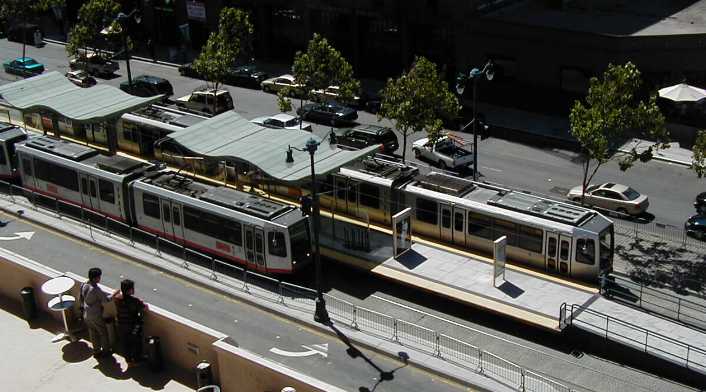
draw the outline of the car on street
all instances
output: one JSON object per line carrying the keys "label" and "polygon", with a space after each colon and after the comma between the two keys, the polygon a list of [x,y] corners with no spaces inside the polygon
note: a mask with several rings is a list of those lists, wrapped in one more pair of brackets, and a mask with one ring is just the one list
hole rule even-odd
{"label": "car on street", "polygon": [[375,145],[380,145],[381,153],[392,154],[398,149],[399,145],[398,139],[393,130],[388,127],[373,125],[362,124],[352,128],[346,129],[342,132],[337,134],[337,145],[353,149],[360,149]]}
{"label": "car on street", "polygon": [[6,73],[14,74],[26,77],[33,76],[43,73],[45,69],[43,64],[39,63],[35,59],[28,57],[17,57],[17,58],[3,62],[3,67]]}
{"label": "car on street", "polygon": [[706,215],[706,192],[702,192],[697,195],[695,199],[694,206],[698,214]]}
{"label": "car on street", "polygon": [[150,97],[158,95],[164,95],[165,100],[173,94],[173,86],[168,80],[160,77],[148,75],[140,75],[132,78],[132,85],[127,81],[122,82],[120,85],[120,89],[130,94],[142,97]]}
{"label": "car on street", "polygon": [[187,63],[182,65],[178,66],[178,71],[182,77],[183,76],[194,78],[202,78],[202,75],[195,70],[193,66],[193,63]]}
{"label": "car on street", "polygon": [[261,82],[261,87],[264,92],[277,93],[282,90],[288,90],[290,95],[295,96],[302,96],[304,91],[304,86],[300,84],[295,83],[295,79],[293,75],[286,74],[276,77],[267,79]]}
{"label": "car on street", "polygon": [[440,137],[434,142],[428,138],[421,138],[413,143],[412,149],[416,159],[424,159],[431,162],[443,170],[454,169],[458,170],[468,167],[473,161],[473,154],[469,151],[463,148],[464,142],[459,138],[449,135],[445,135]]}
{"label": "car on street", "polygon": [[303,122],[300,117],[293,116],[285,113],[281,113],[270,116],[265,116],[256,118],[250,121],[252,123],[275,129],[299,130],[302,129],[311,132],[313,129],[311,124],[307,122]]}
{"label": "car on street", "polygon": [[226,83],[237,86],[253,88],[260,88],[262,82],[268,78],[268,74],[262,71],[258,70],[257,66],[251,64],[233,67],[228,73],[226,79]]}
{"label": "car on street", "polygon": [[219,90],[204,88],[195,90],[191,93],[175,100],[176,105],[181,108],[200,113],[211,114],[219,114],[234,109],[233,99],[227,90]]}
{"label": "car on street", "polygon": [[86,72],[82,70],[75,70],[73,71],[68,71],[65,75],[69,81],[80,87],[90,87],[96,84],[96,80],[92,77]]}
{"label": "car on street", "polygon": [[70,69],[74,70],[83,69],[92,75],[105,76],[109,76],[115,74],[119,69],[119,64],[115,61],[112,60],[101,54],[93,52],[89,52],[88,54],[81,54],[72,58],[69,62]]}
{"label": "car on street", "polygon": [[309,103],[304,105],[297,110],[297,114],[305,120],[315,122],[326,125],[337,126],[354,123],[358,119],[358,114],[355,109],[332,102],[326,103]]}
{"label": "car on street", "polygon": [[702,240],[706,239],[706,215],[697,214],[688,218],[684,225],[685,230],[687,235]]}
{"label": "car on street", "polygon": [[[589,185],[586,190],[583,203],[592,206],[620,213],[634,216],[638,216],[644,213],[647,209],[649,205],[648,197],[628,186],[611,182],[601,184]],[[582,186],[577,186],[568,191],[567,198],[576,202],[581,202]]]}
{"label": "car on street", "polygon": [[[340,86],[330,86],[326,88],[319,90],[311,90],[311,95],[313,99],[320,102],[335,101],[340,101]],[[355,95],[351,97],[350,104],[355,107],[360,107],[361,101],[360,96]]]}

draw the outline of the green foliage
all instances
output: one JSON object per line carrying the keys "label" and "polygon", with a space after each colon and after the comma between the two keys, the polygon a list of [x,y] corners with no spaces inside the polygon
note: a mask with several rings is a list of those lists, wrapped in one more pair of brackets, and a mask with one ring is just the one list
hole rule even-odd
{"label": "green foliage", "polygon": [[120,4],[113,0],[90,0],[81,6],[78,13],[78,22],[72,29],[70,33],[70,38],[66,48],[67,53],[71,56],[77,55],[80,49],[87,50],[87,47],[94,46],[99,39],[102,30],[107,27],[109,23],[113,23],[112,27],[119,32],[120,27],[114,20],[116,16],[120,11]]}
{"label": "green foliage", "polygon": [[379,120],[385,117],[395,121],[396,127],[403,135],[403,162],[406,155],[406,140],[408,135],[420,131],[426,130],[429,138],[434,140],[438,137],[443,126],[442,118],[446,116],[455,117],[458,113],[459,103],[455,95],[450,91],[446,82],[440,76],[434,63],[423,57],[418,57],[410,71],[395,79],[389,79],[382,92],[382,99],[381,108],[378,114]]}
{"label": "green foliage", "polygon": [[218,31],[212,32],[198,57],[193,64],[195,70],[204,76],[207,81],[213,83],[215,89],[224,82],[231,68],[235,63],[236,59],[244,53],[249,52],[254,29],[247,12],[239,9],[227,7],[221,10]]}
{"label": "green foliage", "polygon": [[278,92],[277,97],[277,103],[280,111],[284,113],[285,113],[289,112],[293,110],[291,99],[287,97],[288,93],[288,92],[283,89]]}
{"label": "green foliage", "polygon": [[638,161],[645,162],[651,160],[654,149],[666,148],[668,144],[668,133],[665,127],[665,120],[656,104],[656,96],[652,96],[642,101],[638,95],[642,86],[641,75],[636,66],[629,62],[624,65],[610,65],[600,79],[595,77],[591,78],[586,103],[576,101],[571,110],[570,117],[571,133],[581,144],[584,156],[582,184],[584,191],[589,184],[599,167],[610,160],[617,144],[629,136],[634,135],[655,142],[641,153],[634,148],[619,161],[621,170],[626,170]]}
{"label": "green foliage", "polygon": [[296,52],[292,68],[296,83],[304,86],[303,98],[308,98],[312,90],[323,90],[330,86],[338,86],[340,91],[337,100],[342,103],[350,103],[360,90],[360,82],[353,77],[353,68],[337,49],[332,46],[327,39],[316,32],[309,42],[306,52]]}
{"label": "green foliage", "polygon": [[701,130],[698,134],[695,143],[692,149],[693,155],[692,163],[691,168],[697,174],[698,178],[702,178],[706,172],[706,131]]}

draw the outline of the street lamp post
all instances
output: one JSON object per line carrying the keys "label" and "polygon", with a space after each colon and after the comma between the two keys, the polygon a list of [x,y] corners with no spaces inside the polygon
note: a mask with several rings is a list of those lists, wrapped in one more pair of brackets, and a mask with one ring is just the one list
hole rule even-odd
{"label": "street lamp post", "polygon": [[136,8],[128,14],[122,13],[124,12],[119,12],[115,18],[115,22],[116,22],[120,25],[123,38],[124,49],[126,61],[127,72],[128,80],[128,84],[131,90],[132,86],[132,81],[130,63],[130,56],[128,44],[128,36],[127,31],[130,20],[134,18],[135,22],[139,24],[141,21],[141,16]]}
{"label": "street lamp post", "polygon": [[477,148],[478,144],[477,119],[477,81],[483,74],[489,81],[493,79],[494,75],[494,66],[493,62],[489,60],[483,67],[482,69],[476,68],[471,69],[467,76],[464,74],[460,74],[457,78],[456,90],[460,96],[464,93],[466,84],[469,78],[473,80],[473,118],[472,122],[473,126],[473,178],[476,182],[478,179],[478,155]]}

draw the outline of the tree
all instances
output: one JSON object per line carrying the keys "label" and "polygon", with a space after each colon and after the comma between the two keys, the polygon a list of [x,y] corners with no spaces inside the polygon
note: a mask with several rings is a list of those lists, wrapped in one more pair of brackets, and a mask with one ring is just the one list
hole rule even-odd
{"label": "tree", "polygon": [[[62,6],[65,4],[65,0],[3,0],[0,3],[0,18],[8,20],[11,23],[28,23],[30,18],[41,12],[43,12],[54,6]],[[26,57],[26,44],[25,42],[27,37],[23,35],[22,50],[22,57]],[[24,33],[26,35],[26,29],[23,29]]]}
{"label": "tree", "polygon": [[579,142],[582,148],[583,161],[582,180],[582,199],[589,184],[599,168],[610,160],[617,144],[631,133],[639,135],[643,139],[650,140],[651,145],[639,153],[635,147],[619,161],[620,169],[625,171],[637,161],[645,162],[650,160],[654,149],[662,149],[668,146],[668,133],[665,127],[665,119],[657,107],[655,94],[643,100],[639,95],[642,84],[641,75],[636,66],[629,62],[624,65],[610,65],[600,79],[595,77],[591,78],[588,94],[584,103],[577,100],[571,109],[570,118],[571,133]]}
{"label": "tree", "polygon": [[[213,85],[213,89],[217,90],[220,84],[224,83],[232,67],[238,58],[244,54],[249,54],[252,37],[254,29],[247,12],[233,8],[227,7],[222,9],[220,16],[218,31],[212,32],[194,63],[194,69]],[[216,103],[214,98],[214,114],[216,109]]]}
{"label": "tree", "polygon": [[292,68],[295,83],[301,85],[300,99],[300,107],[305,98],[310,99],[312,90],[323,90],[331,86],[338,86],[338,101],[345,104],[350,103],[360,90],[360,82],[353,77],[353,68],[337,49],[332,46],[326,38],[316,32],[309,42],[306,52],[298,51],[295,55]]}
{"label": "tree", "polygon": [[425,130],[432,141],[437,139],[443,126],[442,118],[447,116],[454,117],[459,113],[459,102],[455,95],[449,90],[447,82],[441,78],[434,63],[423,57],[417,57],[411,69],[396,79],[389,79],[381,94],[382,98],[381,107],[378,113],[378,121],[384,117],[395,121],[396,127],[403,135],[403,144],[402,157],[404,163],[406,156],[407,135]]}
{"label": "tree", "polygon": [[101,31],[112,23],[118,23],[113,20],[120,11],[120,4],[112,0],[90,0],[81,6],[78,13],[78,18],[79,22],[71,29],[69,42],[67,43],[66,50],[70,56],[74,56],[78,55],[80,49],[84,49],[84,54],[87,54],[89,46],[95,47],[101,36]]}
{"label": "tree", "polygon": [[698,134],[694,145],[692,149],[693,157],[691,167],[693,171],[697,174],[698,178],[702,178],[706,173],[706,131],[701,130]]}

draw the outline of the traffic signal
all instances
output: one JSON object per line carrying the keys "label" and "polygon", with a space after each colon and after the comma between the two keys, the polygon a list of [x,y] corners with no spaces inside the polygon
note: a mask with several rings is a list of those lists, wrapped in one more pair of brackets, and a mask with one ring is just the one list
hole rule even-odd
{"label": "traffic signal", "polygon": [[465,90],[466,84],[468,81],[468,75],[462,72],[457,74],[456,81],[456,90],[459,95],[463,95],[463,94]]}
{"label": "traffic signal", "polygon": [[312,214],[312,200],[310,196],[302,196],[300,199],[302,214],[305,215],[311,216]]}

